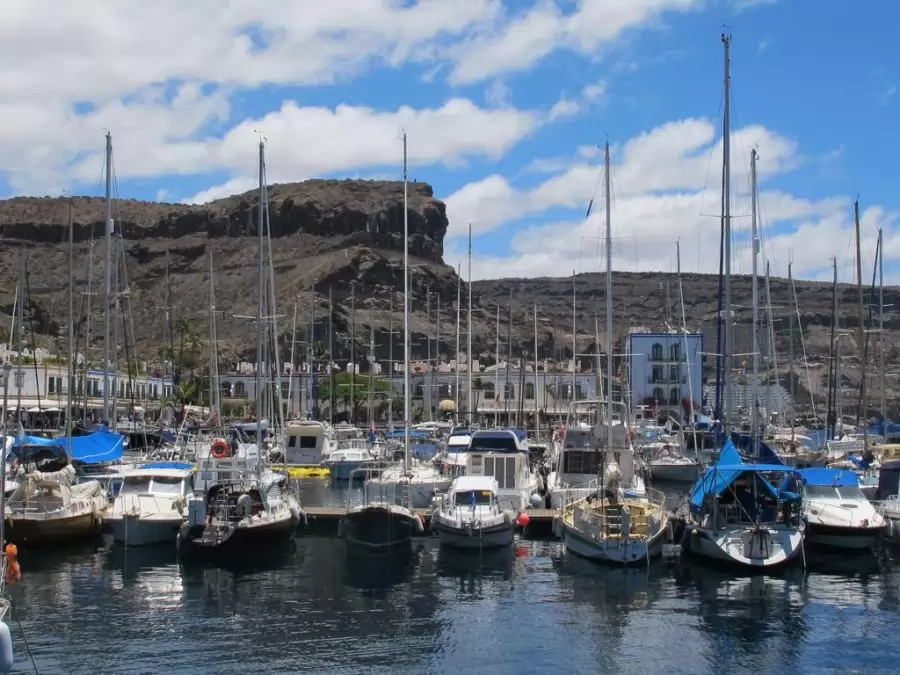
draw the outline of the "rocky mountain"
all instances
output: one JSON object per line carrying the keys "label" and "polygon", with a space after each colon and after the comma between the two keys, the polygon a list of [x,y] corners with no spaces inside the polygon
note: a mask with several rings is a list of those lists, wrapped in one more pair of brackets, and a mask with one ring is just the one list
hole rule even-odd
{"label": "rocky mountain", "polygon": [[[402,182],[315,180],[269,187],[268,208],[279,327],[285,356],[289,355],[292,326],[297,325],[296,354],[302,354],[312,338],[319,352],[327,351],[329,294],[333,303],[333,348],[338,361],[354,356],[362,362],[373,332],[377,360],[402,359]],[[120,306],[131,308],[116,317],[120,359],[136,353],[153,363],[168,330],[176,341],[187,326],[206,350],[210,250],[214,263],[221,368],[254,358],[256,300],[258,203],[255,190],[198,206],[121,200],[114,203],[119,267]],[[28,341],[64,352],[68,303],[68,199],[16,198],[0,202],[0,314],[0,327],[8,334],[21,253],[25,259]],[[501,356],[533,358],[536,329],[540,358],[566,359],[572,355],[572,281],[571,277],[480,281],[473,284],[473,352],[484,363],[494,361],[497,311],[499,306]],[[457,275],[441,258],[448,224],[445,207],[426,183],[410,183],[409,192],[411,315],[413,358],[426,359],[440,316],[440,349],[433,338],[429,352],[446,360],[455,356]],[[771,280],[770,289],[779,370],[785,378],[790,347],[790,317],[794,315],[795,388],[802,393],[810,383],[814,394],[822,396],[829,349],[832,299],[831,284],[801,281]],[[90,334],[89,358],[98,359],[103,327],[102,317],[104,204],[101,198],[83,197],[72,199],[78,333],[81,344]],[[617,342],[632,328],[662,329],[681,325],[678,279],[665,273],[615,273],[613,283],[615,330]],[[601,349],[605,349],[604,276],[584,273],[575,278],[576,354],[596,352],[598,323]],[[687,328],[704,331],[708,370],[714,366],[718,281],[713,275],[684,274],[682,282]],[[750,353],[750,280],[739,276],[733,282],[737,353]],[[857,289],[842,284],[837,288],[842,329],[858,327]],[[886,320],[889,365],[897,362],[900,318],[890,313]],[[884,303],[900,307],[900,288],[887,288]],[[858,378],[858,364],[848,360],[844,370],[849,386]],[[842,340],[844,353],[857,354],[855,332]],[[462,345],[464,350],[467,288],[463,282]],[[897,387],[896,373],[887,377],[892,396]],[[802,333],[796,329],[797,306]]]}

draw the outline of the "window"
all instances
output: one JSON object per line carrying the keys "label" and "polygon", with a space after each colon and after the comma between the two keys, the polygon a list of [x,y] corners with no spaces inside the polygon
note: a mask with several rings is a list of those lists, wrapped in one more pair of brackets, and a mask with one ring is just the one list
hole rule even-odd
{"label": "window", "polygon": [[507,400],[511,400],[515,399],[515,388],[513,382],[506,382],[504,388],[504,398]]}
{"label": "window", "polygon": [[99,388],[100,381],[97,379],[95,379],[90,381],[92,392],[93,397],[99,397],[100,393],[100,386]]}
{"label": "window", "polygon": [[663,381],[663,366],[653,366],[652,369],[651,383],[658,383]]}
{"label": "window", "polygon": [[670,391],[669,404],[672,405],[678,405],[680,398],[680,389],[677,387],[672,387]]}
{"label": "window", "polygon": [[535,398],[535,386],[533,382],[525,382],[525,398],[532,400]]}
{"label": "window", "polygon": [[454,499],[456,506],[491,505],[492,492],[488,490],[475,490],[471,491],[456,492]]}
{"label": "window", "polygon": [[484,397],[485,400],[494,400],[495,396],[494,382],[488,382],[483,385]]}
{"label": "window", "polygon": [[238,382],[234,384],[233,390],[235,398],[246,398],[246,390],[245,386],[243,382]]}
{"label": "window", "polygon": [[677,365],[671,365],[669,368],[669,372],[670,382],[675,383],[680,383],[680,367]]}
{"label": "window", "polygon": [[661,403],[665,401],[665,395],[663,390],[660,386],[653,389],[652,397],[656,403]]}
{"label": "window", "polygon": [[48,394],[52,394],[56,393],[56,377],[48,377]]}
{"label": "window", "polygon": [[581,400],[585,398],[583,387],[581,384],[576,384],[575,389],[575,400]]}
{"label": "window", "polygon": [[663,361],[663,348],[662,344],[658,343],[654,343],[652,347],[651,354],[651,359],[654,361]]}
{"label": "window", "polygon": [[680,345],[677,343],[670,345],[670,360],[677,362],[681,360],[680,355],[681,352]]}
{"label": "window", "polygon": [[282,381],[280,387],[281,385],[281,399],[287,399],[289,394],[289,381]]}
{"label": "window", "polygon": [[150,490],[151,476],[131,476],[125,478],[120,491],[120,494],[149,494]]}
{"label": "window", "polygon": [[182,479],[179,477],[165,477],[157,476],[153,478],[152,488],[152,492],[156,494],[181,494],[183,490],[182,487]]}

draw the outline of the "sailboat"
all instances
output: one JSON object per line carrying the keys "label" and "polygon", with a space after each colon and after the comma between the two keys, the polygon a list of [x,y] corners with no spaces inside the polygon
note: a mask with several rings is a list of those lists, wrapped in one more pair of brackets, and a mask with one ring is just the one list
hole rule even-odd
{"label": "sailboat", "polygon": [[[724,367],[725,407],[723,418],[727,439],[717,460],[707,468],[692,490],[684,515],[686,525],[681,543],[683,550],[700,557],[754,569],[767,568],[787,563],[802,553],[805,530],[802,518],[801,478],[796,470],[781,463],[759,463],[757,458],[767,449],[760,439],[758,404],[754,393],[750,454],[756,463],[747,463],[729,435],[733,414],[731,392],[731,359],[733,352],[733,329],[730,321],[724,321],[725,337]],[[730,37],[722,35],[725,54],[725,86],[723,128],[723,181],[724,295],[725,317],[731,316],[730,286],[731,282],[730,148],[729,116],[730,112],[730,66],[729,55]],[[758,242],[756,238],[756,149],[751,150],[751,195],[753,227],[753,243],[754,375],[758,375],[756,261]]]}
{"label": "sailboat", "polygon": [[599,479],[588,483],[588,495],[567,489],[558,517],[554,521],[555,534],[564,540],[567,550],[582,557],[618,564],[648,564],[651,558],[661,555],[668,519],[663,494],[644,488],[642,479],[635,470],[635,455],[625,418],[627,411],[624,404],[613,402],[612,260],[611,251],[611,215],[610,154],[608,142],[605,149],[606,245],[606,345],[607,353],[606,374],[606,399],[598,401],[590,434],[590,445],[595,448],[600,459]]}
{"label": "sailboat", "polygon": [[409,239],[408,224],[407,141],[405,131],[403,137],[404,231],[404,446],[403,472],[396,480],[386,481],[371,479],[366,481],[362,496],[362,503],[349,506],[341,522],[341,532],[350,550],[365,553],[386,553],[401,549],[409,549],[412,535],[424,532],[424,522],[413,509],[410,498],[412,474],[410,470],[410,416],[411,411],[410,390],[410,338],[408,249]]}
{"label": "sailboat", "polygon": [[[274,543],[292,536],[304,514],[286,474],[276,472],[264,466],[261,451],[262,435],[258,434],[256,445],[249,445],[239,454],[237,440],[216,439],[212,443],[208,454],[204,457],[194,481],[194,490],[187,504],[187,519],[177,535],[177,546],[182,553],[238,554],[245,555],[255,546]],[[257,347],[257,417],[261,420],[264,407],[263,358],[263,341],[267,335],[262,328],[267,315],[266,290],[268,282],[264,273],[265,266],[264,235],[266,228],[266,191],[264,143],[261,139],[259,146],[258,266]],[[273,293],[269,297],[268,308],[274,306]]]}

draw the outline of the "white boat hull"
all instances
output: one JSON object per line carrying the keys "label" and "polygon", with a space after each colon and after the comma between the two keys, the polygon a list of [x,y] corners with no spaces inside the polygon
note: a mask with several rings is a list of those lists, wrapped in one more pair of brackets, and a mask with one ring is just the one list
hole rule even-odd
{"label": "white boat hull", "polygon": [[610,564],[623,565],[645,564],[648,560],[661,556],[665,531],[664,525],[654,536],[649,538],[643,537],[613,538],[596,540],[580,532],[560,519],[559,525],[567,550],[581,557]]}
{"label": "white boat hull", "polygon": [[459,523],[450,523],[436,517],[431,527],[438,533],[440,545],[454,548],[474,550],[509,546],[514,539],[515,521],[505,522],[493,526],[468,528],[464,525]]}
{"label": "white boat hull", "polygon": [[156,518],[132,516],[125,516],[105,519],[105,523],[111,530],[116,541],[126,546],[143,546],[167,543],[174,544],[184,520],[183,518]]}
{"label": "white boat hull", "polygon": [[752,569],[766,569],[789,563],[801,555],[805,533],[802,528],[769,527],[761,529],[754,540],[753,529],[745,527],[716,530],[703,529],[689,524],[682,542],[684,550],[695,556]]}
{"label": "white boat hull", "polygon": [[[348,481],[355,478],[360,480],[364,478],[364,473],[359,470],[372,464],[373,460],[343,460],[339,461],[327,461],[323,464],[329,470],[332,480]],[[352,475],[354,471],[359,471],[356,477]]]}
{"label": "white boat hull", "polygon": [[865,528],[835,527],[810,523],[806,530],[806,539],[810,544],[829,548],[861,551],[873,549],[887,530],[887,526]]}

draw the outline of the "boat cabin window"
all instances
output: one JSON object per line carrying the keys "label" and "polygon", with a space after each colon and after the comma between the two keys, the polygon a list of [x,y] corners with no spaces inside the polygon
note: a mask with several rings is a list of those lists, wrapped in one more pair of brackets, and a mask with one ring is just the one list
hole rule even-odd
{"label": "boat cabin window", "polygon": [[317,436],[297,436],[292,438],[297,438],[301,449],[315,449],[317,446]]}
{"label": "boat cabin window", "polygon": [[151,476],[126,476],[123,482],[119,494],[146,494],[150,493]]}
{"label": "boat cabin window", "polygon": [[514,435],[504,435],[495,437],[491,436],[473,438],[470,447],[470,451],[478,451],[482,452],[501,451],[516,452],[518,448]]}
{"label": "boat cabin window", "polygon": [[569,450],[562,454],[562,465],[561,473],[599,475],[602,463],[602,453],[594,451],[585,451]]}
{"label": "boat cabin window", "polygon": [[813,499],[831,499],[854,500],[861,500],[865,498],[861,490],[856,486],[836,486],[806,485],[805,491],[808,498]]}
{"label": "boat cabin window", "polygon": [[475,490],[473,491],[463,491],[455,493],[455,503],[457,506],[478,505],[491,505],[492,492],[488,490]]}
{"label": "boat cabin window", "polygon": [[160,494],[182,494],[182,479],[179,477],[153,477],[153,492]]}

